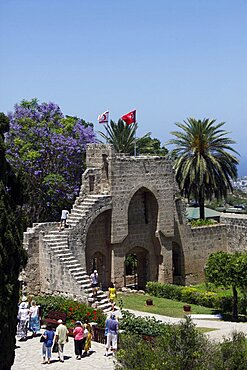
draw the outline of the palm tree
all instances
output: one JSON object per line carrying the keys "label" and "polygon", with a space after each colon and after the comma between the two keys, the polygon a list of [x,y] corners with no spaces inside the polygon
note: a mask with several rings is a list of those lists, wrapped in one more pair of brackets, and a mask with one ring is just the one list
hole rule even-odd
{"label": "palm tree", "polygon": [[119,119],[117,124],[111,120],[110,125],[105,127],[107,133],[99,132],[100,135],[109,143],[113,145],[117,153],[122,153],[133,154],[135,142],[146,137],[150,135],[150,133],[148,133],[141,138],[140,139],[136,139],[137,122],[130,125],[127,125],[123,120]]}
{"label": "palm tree", "polygon": [[237,178],[237,168],[238,160],[231,152],[238,154],[230,145],[236,143],[225,135],[230,133],[220,128],[225,124],[224,122],[214,125],[216,120],[202,119],[204,120],[197,120],[193,118],[189,118],[183,123],[176,123],[176,125],[184,131],[171,132],[176,138],[169,141],[168,144],[175,144],[175,147],[170,154],[175,157],[174,166],[177,181],[180,188],[181,194],[189,199],[192,195],[199,204],[200,210],[200,218],[205,219],[204,208],[204,203],[205,199],[211,199],[213,195],[218,199],[225,198],[229,190],[232,191],[231,179]]}

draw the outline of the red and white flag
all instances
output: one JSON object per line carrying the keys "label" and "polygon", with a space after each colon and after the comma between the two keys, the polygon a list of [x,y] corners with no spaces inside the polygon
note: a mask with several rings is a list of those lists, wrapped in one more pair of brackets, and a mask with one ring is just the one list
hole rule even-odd
{"label": "red and white flag", "polygon": [[127,125],[129,125],[136,122],[136,110],[134,110],[122,116],[121,119],[124,120]]}
{"label": "red and white flag", "polygon": [[109,116],[109,111],[107,111],[103,113],[98,116],[98,120],[99,124],[106,124],[104,123],[108,124]]}

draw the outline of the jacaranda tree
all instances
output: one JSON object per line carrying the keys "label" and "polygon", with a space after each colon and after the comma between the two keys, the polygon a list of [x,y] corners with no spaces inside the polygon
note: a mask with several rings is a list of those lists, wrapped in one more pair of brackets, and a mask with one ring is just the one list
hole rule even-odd
{"label": "jacaranda tree", "polygon": [[8,160],[17,173],[25,173],[29,198],[25,206],[30,222],[50,221],[58,219],[62,208],[70,208],[79,189],[81,179],[81,175],[84,169],[86,144],[95,142],[96,140],[92,125],[77,117],[65,116],[58,105],[54,103],[45,103],[39,104],[36,98],[29,101],[24,100],[19,104],[15,105],[14,111],[8,114],[10,121],[10,130],[6,137],[7,153]]}
{"label": "jacaranda tree", "polygon": [[204,209],[204,205],[205,199],[211,199],[214,195],[217,199],[221,199],[227,196],[227,192],[233,190],[231,180],[237,178],[237,168],[238,160],[232,153],[238,153],[230,146],[236,142],[225,136],[229,133],[221,129],[225,122],[215,124],[215,120],[204,119],[198,120],[190,118],[183,122],[175,124],[183,131],[176,131],[170,132],[177,138],[168,141],[175,146],[170,155],[175,158],[174,165],[176,175],[176,179],[180,188],[181,194],[189,199],[192,197],[199,203],[201,220],[205,218]]}

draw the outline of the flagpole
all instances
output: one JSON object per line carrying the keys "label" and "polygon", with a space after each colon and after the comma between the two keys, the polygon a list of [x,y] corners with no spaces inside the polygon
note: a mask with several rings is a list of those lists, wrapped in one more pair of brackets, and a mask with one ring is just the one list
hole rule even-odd
{"label": "flagpole", "polygon": [[137,126],[137,122],[136,124],[135,136],[134,147],[134,155],[136,158],[136,136]]}
{"label": "flagpole", "polygon": [[[108,111],[107,122],[106,126],[108,129],[109,120],[110,112],[111,111],[107,110]],[[107,136],[106,134],[107,140],[107,144],[109,144],[108,131],[109,130],[106,130]]]}

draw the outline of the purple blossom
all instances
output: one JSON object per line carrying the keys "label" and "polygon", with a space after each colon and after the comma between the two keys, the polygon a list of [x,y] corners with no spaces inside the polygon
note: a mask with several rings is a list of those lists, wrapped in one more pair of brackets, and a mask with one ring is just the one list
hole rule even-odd
{"label": "purple blossom", "polygon": [[[10,130],[6,137],[7,153],[11,163],[17,171],[21,168],[28,176],[30,180],[31,201],[36,202],[45,209],[49,206],[49,212],[55,212],[54,215],[66,204],[67,207],[72,204],[75,194],[78,194],[81,180],[81,175],[84,169],[83,159],[87,144],[96,142],[96,136],[91,126],[86,127],[83,120],[71,117],[65,117],[58,105],[52,102],[39,104],[36,100],[32,100],[30,105],[28,101],[20,104],[16,104],[13,112],[9,112],[8,116],[10,120]],[[72,124],[72,128],[69,132],[66,127],[66,123]]]}

